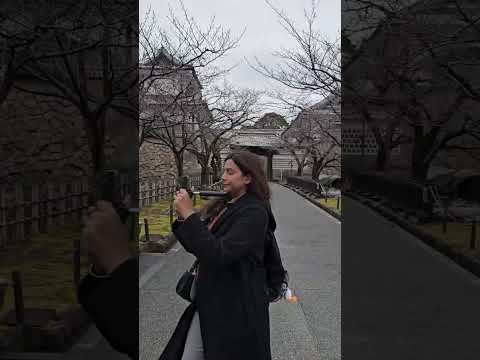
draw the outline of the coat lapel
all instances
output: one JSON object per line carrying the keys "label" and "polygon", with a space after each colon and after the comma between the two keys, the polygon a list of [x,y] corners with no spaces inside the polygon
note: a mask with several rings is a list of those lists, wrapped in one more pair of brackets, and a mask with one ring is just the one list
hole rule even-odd
{"label": "coat lapel", "polygon": [[253,195],[247,193],[241,197],[236,201],[228,206],[227,209],[220,217],[214,225],[211,230],[212,233],[216,232],[218,228],[234,215],[237,211],[247,204],[252,202],[254,199]]}

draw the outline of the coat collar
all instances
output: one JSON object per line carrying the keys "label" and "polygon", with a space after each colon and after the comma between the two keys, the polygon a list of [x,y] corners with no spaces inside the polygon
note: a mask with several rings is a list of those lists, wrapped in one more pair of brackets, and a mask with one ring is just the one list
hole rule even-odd
{"label": "coat collar", "polygon": [[226,211],[222,214],[218,220],[214,225],[211,230],[213,232],[235,213],[237,210],[249,204],[255,203],[259,203],[259,201],[252,193],[246,193],[243,195],[234,202],[228,202]]}

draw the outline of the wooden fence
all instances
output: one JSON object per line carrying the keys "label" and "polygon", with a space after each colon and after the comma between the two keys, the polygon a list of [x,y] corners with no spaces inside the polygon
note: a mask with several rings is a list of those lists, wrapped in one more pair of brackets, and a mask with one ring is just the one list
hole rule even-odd
{"label": "wooden fence", "polygon": [[[88,200],[90,193],[87,178],[82,178],[75,181],[60,184],[56,183],[49,183],[28,185],[20,184],[0,186],[0,248],[23,241],[28,241],[34,234],[47,233],[59,226],[81,224],[83,215],[88,207]],[[171,199],[175,191],[176,179],[160,178],[136,181],[134,182],[126,175],[121,174],[120,179],[121,195],[123,199],[126,194],[135,195],[133,189],[138,188],[138,206],[141,208],[165,199]],[[192,187],[200,188],[200,175],[194,175],[189,178]]]}
{"label": "wooden fence", "polygon": [[[11,244],[29,240],[31,236],[40,233],[47,233],[58,226],[74,224],[81,224],[83,215],[88,207],[88,200],[90,193],[87,177],[66,183],[48,183],[27,185],[23,184],[0,186],[0,248]],[[120,175],[120,183],[122,198],[127,194],[132,194],[135,184],[132,184],[127,175]]]}
{"label": "wooden fence", "polygon": [[[151,179],[144,181],[140,180],[139,197],[139,207],[142,208],[166,199],[170,199],[172,198],[176,188],[176,179],[170,178],[157,178],[155,179]],[[201,184],[201,179],[200,175],[189,175],[190,181],[190,185],[196,187],[194,188],[199,188]],[[213,183],[212,182],[212,175],[210,175],[209,184]]]}

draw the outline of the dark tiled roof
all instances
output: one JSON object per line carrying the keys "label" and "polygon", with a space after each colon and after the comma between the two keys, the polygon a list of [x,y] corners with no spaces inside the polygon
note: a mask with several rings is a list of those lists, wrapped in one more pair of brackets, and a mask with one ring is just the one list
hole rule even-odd
{"label": "dark tiled roof", "polygon": [[271,148],[277,148],[282,146],[282,141],[280,135],[284,130],[270,129],[243,129],[237,131],[235,135],[230,142],[231,145],[244,146],[258,147]]}

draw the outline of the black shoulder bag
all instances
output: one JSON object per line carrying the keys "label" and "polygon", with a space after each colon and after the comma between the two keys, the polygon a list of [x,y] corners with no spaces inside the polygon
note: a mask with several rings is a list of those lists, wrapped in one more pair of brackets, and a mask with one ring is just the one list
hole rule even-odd
{"label": "black shoulder bag", "polygon": [[176,286],[176,293],[181,297],[186,300],[192,303],[192,299],[190,297],[191,289],[196,275],[196,271],[198,264],[198,260],[196,260],[190,269],[183,274],[179,280]]}

